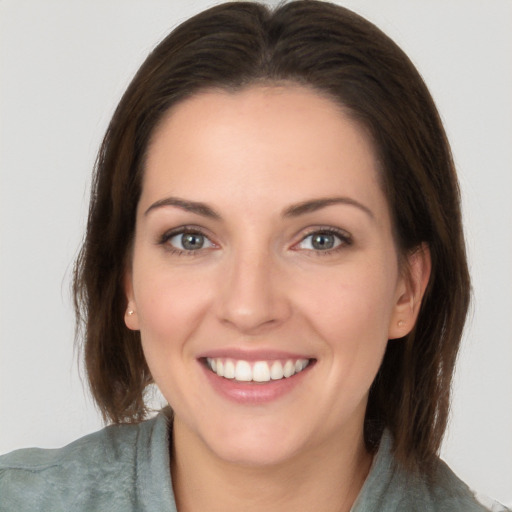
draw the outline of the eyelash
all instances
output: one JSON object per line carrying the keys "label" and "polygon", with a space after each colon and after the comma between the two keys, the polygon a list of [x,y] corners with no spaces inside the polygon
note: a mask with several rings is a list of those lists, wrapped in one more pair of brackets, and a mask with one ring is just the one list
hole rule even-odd
{"label": "eyelash", "polygon": [[195,235],[200,235],[210,242],[214,247],[215,245],[205,233],[201,229],[194,226],[182,226],[164,233],[158,238],[157,244],[165,247],[165,250],[172,254],[180,256],[197,256],[202,253],[205,249],[201,248],[196,250],[179,249],[171,245],[169,242],[173,237],[186,234]]}
{"label": "eyelash", "polygon": [[[307,249],[307,251],[317,256],[326,256],[331,255],[345,248],[349,247],[353,244],[353,240],[350,234],[343,230],[331,227],[323,227],[319,226],[312,229],[299,240],[293,247],[296,247],[310,237],[320,234],[330,236],[334,236],[341,242],[336,246],[329,249],[321,250]],[[202,248],[194,250],[179,249],[172,246],[169,242],[173,237],[186,234],[203,236],[211,244],[215,247],[215,245],[205,233],[201,229],[194,226],[182,226],[163,233],[158,239],[157,244],[164,246],[169,253],[181,256],[197,256],[209,248]],[[292,249],[296,251],[301,249]]]}
{"label": "eyelash", "polygon": [[294,247],[304,242],[308,238],[319,234],[331,236],[335,236],[340,242],[338,245],[330,249],[320,250],[308,249],[308,252],[310,252],[316,256],[327,256],[332,255],[353,245],[353,240],[350,234],[344,230],[331,227],[323,227],[319,226],[312,229],[297,242]]}

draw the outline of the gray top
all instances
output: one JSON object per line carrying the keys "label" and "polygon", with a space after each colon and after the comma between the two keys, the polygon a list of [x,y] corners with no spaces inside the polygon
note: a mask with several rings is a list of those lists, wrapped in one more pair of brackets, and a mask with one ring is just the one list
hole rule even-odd
{"label": "gray top", "polygon": [[[96,433],[84,437],[61,449],[22,449],[0,457],[0,512],[93,512],[97,511],[120,512],[176,512],[176,508],[170,475],[169,444],[169,429],[165,415],[161,413],[154,418],[136,425],[110,426]],[[429,486],[424,479],[404,472],[396,464],[391,453],[391,440],[389,435],[384,435],[369,475],[351,512],[452,512],[456,511],[479,512],[492,509],[480,505],[466,485],[458,479],[443,462],[439,461],[434,485]],[[493,511],[505,511],[508,509],[495,505]]]}

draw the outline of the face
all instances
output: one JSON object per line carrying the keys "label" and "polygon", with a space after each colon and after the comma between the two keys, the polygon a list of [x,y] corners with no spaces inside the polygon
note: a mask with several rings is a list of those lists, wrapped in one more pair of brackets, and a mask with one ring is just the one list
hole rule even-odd
{"label": "face", "polygon": [[217,457],[227,461],[250,464],[272,464],[347,439],[361,439],[368,390],[378,370],[389,338],[404,336],[410,327],[408,285],[399,272],[388,206],[379,184],[373,149],[364,131],[329,100],[301,86],[260,87],[235,92],[204,92],[176,106],[159,127],[150,146],[137,215],[132,264],[125,283],[131,314],[124,317],[129,328],[140,330],[144,352],[154,379],[175,412],[175,427]]}

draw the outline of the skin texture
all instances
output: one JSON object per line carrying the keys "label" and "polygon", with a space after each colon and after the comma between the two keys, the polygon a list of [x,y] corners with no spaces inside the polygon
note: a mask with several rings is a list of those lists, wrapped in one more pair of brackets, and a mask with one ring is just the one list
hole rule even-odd
{"label": "skin texture", "polygon": [[[296,510],[348,510],[355,499],[372,462],[363,442],[363,422],[369,389],[381,362],[388,340],[404,336],[412,329],[429,275],[428,249],[421,249],[409,257],[410,273],[400,272],[387,202],[379,184],[373,149],[364,131],[331,101],[301,86],[256,86],[237,92],[203,92],[177,105],[158,128],[150,145],[138,210],[131,268],[126,277],[127,308],[135,313],[124,316],[129,329],[140,330],[144,352],[153,377],[175,412],[173,482],[180,510],[270,510],[296,506]],[[235,402],[213,388],[201,358],[218,350],[259,356],[279,350],[315,361],[287,392],[263,403]],[[204,235],[202,248],[188,252],[183,250],[182,226]],[[330,250],[316,249],[310,233],[327,232],[335,246]],[[335,197],[344,199],[305,211],[289,211],[305,202]],[[205,203],[215,214],[189,210],[168,198]]]}

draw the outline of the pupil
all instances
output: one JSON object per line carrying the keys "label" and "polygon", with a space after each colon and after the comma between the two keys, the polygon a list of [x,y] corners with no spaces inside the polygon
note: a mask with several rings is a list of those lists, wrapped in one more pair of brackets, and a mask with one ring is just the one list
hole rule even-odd
{"label": "pupil", "polygon": [[314,236],[312,240],[312,244],[315,249],[326,250],[333,248],[334,244],[334,236],[329,234],[322,233]]}
{"label": "pupil", "polygon": [[183,247],[187,250],[193,250],[202,248],[204,241],[204,236],[197,234],[190,233],[192,234],[184,234],[182,237],[182,243]]}

